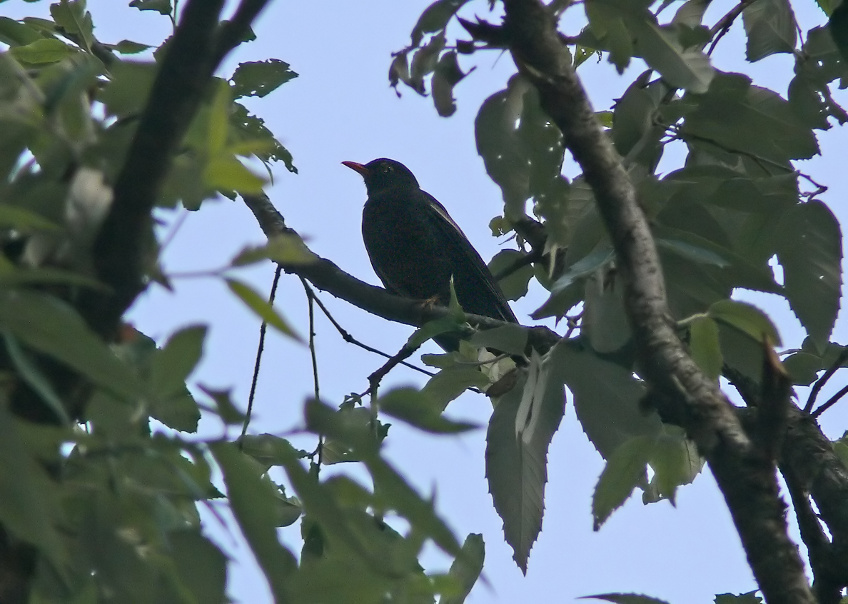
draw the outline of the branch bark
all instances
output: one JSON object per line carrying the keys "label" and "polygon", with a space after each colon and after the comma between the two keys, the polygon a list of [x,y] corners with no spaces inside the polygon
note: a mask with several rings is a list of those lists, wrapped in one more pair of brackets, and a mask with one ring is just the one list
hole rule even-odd
{"label": "branch bark", "polygon": [[769,603],[814,603],[801,558],[786,532],[786,506],[779,495],[774,463],[763,451],[759,450],[745,432],[732,407],[715,382],[708,379],[686,353],[675,332],[667,304],[662,271],[650,228],[620,158],[596,119],[584,89],[571,66],[557,32],[556,21],[539,0],[505,0],[504,29],[509,39],[509,47],[519,71],[538,89],[543,108],[563,133],[567,146],[583,170],[584,177],[593,190],[601,215],[616,251],[617,264],[625,282],[625,304],[639,352],[640,372],[658,394],[659,411],[665,420],[681,424],[705,456],[728,505],[756,579]]}
{"label": "branch bark", "polygon": [[[382,288],[368,284],[345,272],[331,261],[314,254],[314,261],[307,264],[280,265],[287,272],[305,278],[316,287],[384,319],[417,327],[427,322],[447,316],[451,312],[445,307],[422,305],[420,301],[397,296]],[[297,233],[286,225],[283,217],[265,196],[243,196],[244,202],[253,213],[267,238],[280,235]],[[528,343],[535,349],[544,352],[550,349],[561,337],[544,326],[524,327],[528,334]],[[483,316],[466,313],[465,318],[471,325],[483,328],[492,328],[514,324]]]}

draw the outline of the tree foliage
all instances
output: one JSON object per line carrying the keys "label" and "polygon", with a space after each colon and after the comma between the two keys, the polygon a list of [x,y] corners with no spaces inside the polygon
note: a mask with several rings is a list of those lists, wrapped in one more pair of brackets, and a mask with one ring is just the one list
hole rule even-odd
{"label": "tree foliage", "polygon": [[[480,535],[454,536],[430,499],[413,489],[382,451],[390,417],[431,433],[451,435],[474,427],[442,416],[449,403],[471,386],[487,393],[494,404],[487,434],[486,468],[493,504],[523,572],[543,521],[548,449],[570,394],[583,430],[606,461],[591,502],[596,529],[638,489],[645,503],[670,500],[709,463],[722,489],[761,589],[769,602],[838,602],[848,582],[847,444],[825,439],[814,420],[845,393],[816,406],[817,394],[848,358],[848,349],[830,339],[842,298],[842,233],[819,185],[795,163],[820,153],[815,132],[848,121],[833,92],[848,85],[848,5],[820,1],[821,23],[802,32],[788,0],[741,0],[710,22],[704,0],[491,1],[489,20],[460,18],[488,7],[463,0],[434,1],[413,26],[410,42],[390,59],[389,83],[431,97],[441,117],[456,111],[455,86],[471,73],[479,53],[508,50],[517,72],[479,107],[474,136],[487,173],[503,192],[504,212],[490,222],[494,234],[513,234],[515,245],[490,263],[509,299],[522,298],[534,281],[550,293],[532,318],[556,318],[561,332],[509,325],[396,297],[361,282],[311,252],[262,193],[279,164],[296,174],[292,155],[243,101],[266,96],[298,75],[281,59],[242,63],[229,75],[218,66],[230,50],[253,39],[251,25],[266,1],[242,0],[230,20],[220,19],[222,3],[188,0],[178,13],[169,0],[134,0],[130,5],[171,19],[175,32],[155,50],[134,41],[100,41],[84,0],[61,0],[50,7],[51,19],[0,17],[0,110],[0,240],[0,313],[2,389],[0,416],[0,589],[2,602],[93,601],[224,602],[227,557],[203,533],[198,508],[230,507],[278,602],[462,602],[482,572],[484,549]],[[315,451],[302,451],[280,436],[248,433],[242,401],[186,380],[204,353],[205,326],[186,326],[160,345],[120,321],[129,304],[153,282],[169,285],[159,261],[152,211],[197,210],[218,195],[243,199],[269,237],[268,246],[242,251],[218,276],[253,313],[288,337],[298,337],[279,309],[236,277],[240,266],[270,260],[302,279],[311,301],[317,303],[309,282],[375,314],[419,327],[402,351],[371,377],[370,391],[341,402],[305,401],[304,426],[315,438]],[[795,57],[794,75],[786,91],[769,90],[745,74],[717,70],[710,56],[737,19],[744,25],[749,63],[783,52]],[[423,358],[437,372],[422,389],[379,390],[380,380],[429,338],[452,331],[466,338],[459,351]],[[612,107],[593,111],[576,75],[588,60],[607,60],[621,72],[633,62],[646,66]],[[783,297],[807,333],[803,342],[783,342],[766,312],[733,297],[741,289]],[[786,532],[775,472],[783,474],[810,558],[812,589]],[[418,558],[428,542],[455,559],[447,573],[426,572]],[[323,467],[356,462],[369,476],[367,487],[350,473],[321,474]],[[220,419],[220,438],[195,437],[201,413]],[[283,544],[276,529],[300,521],[302,544]],[[633,593],[596,596],[611,602],[658,601]],[[791,388],[813,385],[805,405],[794,404]],[[580,172],[562,173],[567,150],[578,160]],[[756,601],[747,594],[717,596],[717,601]],[[736,407],[720,392],[735,390]]]}

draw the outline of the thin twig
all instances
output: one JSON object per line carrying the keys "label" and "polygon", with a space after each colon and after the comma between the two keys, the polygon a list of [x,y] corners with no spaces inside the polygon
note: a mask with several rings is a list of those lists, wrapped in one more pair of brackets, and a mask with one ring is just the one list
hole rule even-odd
{"label": "thin twig", "polygon": [[[713,40],[707,53],[709,55],[711,55],[717,44],[728,32],[736,19],[743,12],[746,7],[757,0],[742,0],[739,4],[732,9],[719,20],[709,31],[709,38]],[[716,34],[719,35],[713,39]]]}
{"label": "thin twig", "polygon": [[811,414],[813,418],[818,418],[822,413],[835,404],[843,397],[848,393],[848,386],[846,386],[841,389]]}
{"label": "thin twig", "polygon": [[848,346],[840,352],[835,361],[815,383],[811,391],[804,409],[804,413],[810,413],[821,390],[829,380],[848,358]]}
{"label": "thin twig", "polygon": [[[392,355],[363,343],[350,334],[345,328],[340,325],[317,295],[313,292],[313,299],[320,309],[335,328],[345,342],[352,344],[374,354],[381,356],[387,359],[391,359]],[[400,363],[407,367],[430,377],[434,376],[435,374],[422,368],[404,361]]]}
{"label": "thin twig", "polygon": [[[260,327],[260,333],[255,362],[248,401],[248,404],[242,429],[241,436],[244,437],[246,433],[251,417],[257,384],[262,355],[263,355],[265,338],[267,330],[267,324],[264,320]],[[282,271],[281,267],[277,266],[269,297],[269,304],[273,306],[279,281]]]}
{"label": "thin twig", "polygon": [[[315,401],[320,401],[320,396],[319,379],[316,348],[315,343],[316,332],[315,327],[314,304],[316,300],[315,294],[305,279],[301,277],[300,280],[306,294],[308,302],[309,338],[309,347],[311,359],[313,375],[314,397]],[[318,434],[318,444],[316,448],[317,460],[316,472],[319,472],[323,461],[323,456],[324,434]]]}

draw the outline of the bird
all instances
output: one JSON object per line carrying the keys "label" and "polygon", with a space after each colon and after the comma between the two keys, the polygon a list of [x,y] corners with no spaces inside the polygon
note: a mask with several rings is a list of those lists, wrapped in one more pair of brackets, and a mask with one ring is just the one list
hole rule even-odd
{"label": "bird", "polygon": [[[342,164],[360,174],[364,180],[367,194],[362,217],[362,237],[373,269],[387,290],[399,296],[447,306],[450,300],[450,282],[452,277],[457,300],[465,312],[513,323],[518,322],[501,289],[486,264],[442,204],[422,189],[413,173],[404,165],[396,160],[380,158],[365,164],[345,160]],[[435,341],[446,350],[456,350],[459,342],[457,338],[442,336]]]}

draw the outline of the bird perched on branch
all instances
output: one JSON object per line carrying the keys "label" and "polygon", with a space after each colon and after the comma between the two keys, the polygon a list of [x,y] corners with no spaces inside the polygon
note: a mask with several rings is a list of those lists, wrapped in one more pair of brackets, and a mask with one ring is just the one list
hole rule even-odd
{"label": "bird perched on branch", "polygon": [[[435,302],[446,306],[450,300],[450,281],[452,276],[458,301],[465,312],[517,323],[516,318],[499,286],[485,263],[443,206],[432,196],[421,189],[415,177],[407,167],[394,160],[382,158],[364,164],[348,161],[342,163],[360,174],[364,179],[368,197],[363,210],[362,228],[363,240],[373,268],[387,290],[404,297]],[[456,349],[456,339],[437,338],[437,342],[447,349]]]}

